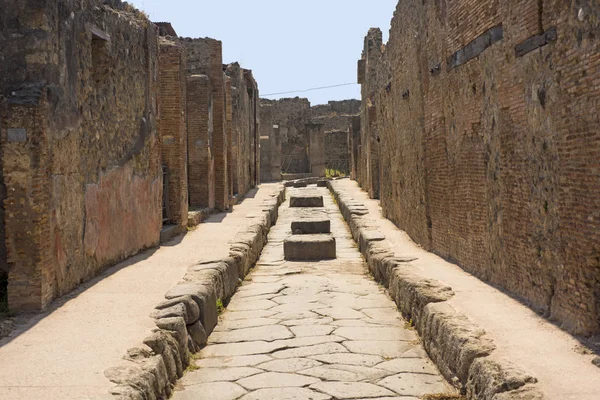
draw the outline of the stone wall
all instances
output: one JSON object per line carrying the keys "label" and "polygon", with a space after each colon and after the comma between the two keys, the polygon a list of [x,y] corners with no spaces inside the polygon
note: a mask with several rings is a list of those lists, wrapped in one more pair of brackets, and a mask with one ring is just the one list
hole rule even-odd
{"label": "stone wall", "polygon": [[384,213],[422,246],[460,264],[467,270],[515,294],[576,334],[600,333],[600,228],[600,185],[598,179],[600,136],[597,98],[600,91],[600,41],[600,6],[597,2],[552,0],[509,2],[487,1],[426,2],[410,0],[399,2],[392,24],[389,41],[384,47],[379,29],[369,31],[358,73],[363,96],[362,129],[357,176],[359,183],[374,197],[380,196]]}
{"label": "stone wall", "polygon": [[258,136],[258,88],[251,71],[241,68],[238,62],[227,65],[226,73],[231,80],[232,112],[232,161],[231,159],[233,190],[233,194],[244,194],[258,183],[256,160]]}
{"label": "stone wall", "polygon": [[[282,161],[282,168],[285,173],[309,173],[311,164],[309,151],[310,147],[310,124],[322,125],[322,129],[326,136],[331,132],[349,132],[352,121],[352,117],[360,112],[361,102],[357,100],[331,101],[327,104],[311,106],[309,100],[297,97],[275,100],[261,99],[261,107],[271,107],[272,123],[279,128],[280,134]],[[341,144],[339,134],[333,134],[332,138],[326,139],[326,144],[333,145]],[[349,155],[346,149],[343,156],[337,159],[349,160]],[[343,148],[347,149],[347,142]]]}
{"label": "stone wall", "polygon": [[273,123],[272,106],[263,104],[260,108],[260,155],[261,159],[260,166],[260,178],[262,182],[278,181],[281,180],[281,151],[280,128]]}
{"label": "stone wall", "polygon": [[158,242],[160,227],[161,198],[160,151],[156,136],[156,92],[157,30],[146,18],[127,5],[117,1],[111,6],[103,2],[88,0],[75,3],[65,0],[44,0],[33,2],[5,0],[0,10],[0,92],[3,96],[1,116],[2,172],[6,194],[3,200],[5,239],[9,272],[9,307],[14,311],[44,308],[53,298],[67,292],[102,269]]}
{"label": "stone wall", "polygon": [[350,162],[349,135],[349,131],[332,131],[325,133],[324,138],[325,159],[325,163],[331,168],[337,169],[341,172],[346,172]]}

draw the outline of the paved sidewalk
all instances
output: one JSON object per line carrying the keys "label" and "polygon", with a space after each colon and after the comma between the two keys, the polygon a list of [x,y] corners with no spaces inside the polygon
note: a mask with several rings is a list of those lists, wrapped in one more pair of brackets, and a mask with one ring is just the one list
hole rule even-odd
{"label": "paved sidewalk", "polygon": [[455,295],[449,300],[449,304],[485,330],[497,347],[495,353],[521,367],[539,380],[538,386],[543,390],[548,400],[600,400],[600,369],[591,363],[593,356],[582,354],[580,343],[574,338],[511,297],[462,270],[460,267],[424,250],[412,241],[408,235],[382,216],[382,212],[378,201],[369,199],[367,194],[352,180],[340,180],[335,183],[341,187],[358,202],[362,202],[368,208],[370,217],[381,231],[386,235],[386,240],[393,249],[396,255],[418,259],[410,263],[420,269],[423,275],[442,282],[454,289]]}
{"label": "paved sidewalk", "polygon": [[155,305],[164,299],[164,294],[183,277],[189,266],[204,261],[226,257],[229,253],[229,241],[244,227],[252,222],[252,217],[260,211],[264,200],[279,192],[280,184],[264,184],[257,190],[250,192],[248,197],[231,212],[213,215],[187,235],[178,237],[160,248],[146,251],[106,271],[103,275],[56,302],[48,312],[33,316],[10,337],[0,340],[0,400],[65,399],[112,399],[108,391],[114,385],[105,378],[104,371],[119,364],[127,349],[139,345],[155,326],[149,315]]}
{"label": "paved sidewalk", "polygon": [[[288,201],[281,206],[278,222],[270,231],[269,240],[256,267],[232,299],[196,363],[199,369],[186,374],[176,389],[174,400],[268,400],[389,399],[418,400],[423,394],[454,393],[453,389],[441,376],[426,355],[414,330],[409,329],[384,289],[367,276],[366,266],[327,188],[312,189],[323,194],[327,214],[331,220],[331,229],[337,241],[337,260],[314,262],[285,262],[283,255],[283,240],[291,234],[290,224],[295,215],[306,214],[306,209],[291,209]],[[289,189],[289,193],[299,189]]]}

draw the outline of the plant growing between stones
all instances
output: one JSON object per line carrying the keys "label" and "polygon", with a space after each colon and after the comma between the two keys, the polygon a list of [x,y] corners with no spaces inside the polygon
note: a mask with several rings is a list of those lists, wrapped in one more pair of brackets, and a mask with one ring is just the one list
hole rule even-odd
{"label": "plant growing between stones", "polygon": [[224,311],[224,307],[223,303],[221,299],[218,299],[216,304],[217,306],[217,310],[219,315],[221,315]]}

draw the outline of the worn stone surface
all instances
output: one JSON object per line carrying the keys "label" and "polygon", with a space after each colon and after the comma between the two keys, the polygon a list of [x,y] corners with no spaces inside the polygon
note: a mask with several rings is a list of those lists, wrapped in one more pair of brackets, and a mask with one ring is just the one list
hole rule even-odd
{"label": "worn stone surface", "polygon": [[380,399],[403,398],[412,400],[423,394],[454,393],[454,389],[432,365],[418,340],[414,329],[407,328],[393,302],[383,289],[365,275],[366,267],[342,219],[326,189],[319,189],[324,196],[324,206],[331,219],[331,231],[338,245],[338,259],[315,262],[287,262],[283,260],[283,243],[291,234],[291,223],[297,212],[287,203],[281,207],[279,221],[270,231],[268,241],[256,266],[233,297],[229,306],[219,318],[219,324],[194,364],[201,368],[188,373],[172,397],[177,400],[196,392],[195,382],[220,382],[227,380],[248,392],[240,399],[288,399],[293,400],[314,399]]}
{"label": "worn stone surface", "polygon": [[336,258],[336,242],[334,236],[326,234],[313,234],[309,235],[294,235],[284,240],[284,253],[285,259],[291,261],[314,260],[324,260]]}
{"label": "worn stone surface", "polygon": [[290,196],[290,207],[323,207],[323,196],[315,193],[305,193],[298,191]]}
{"label": "worn stone surface", "polygon": [[330,233],[330,219],[308,218],[302,220],[292,221],[291,226],[292,233],[297,234],[315,234]]}

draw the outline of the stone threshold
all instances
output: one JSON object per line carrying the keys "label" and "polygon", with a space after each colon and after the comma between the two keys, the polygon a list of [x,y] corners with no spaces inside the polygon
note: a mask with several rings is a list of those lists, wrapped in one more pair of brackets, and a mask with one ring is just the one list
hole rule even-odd
{"label": "stone threshold", "polygon": [[233,295],[241,282],[259,258],[261,252],[267,241],[268,232],[277,220],[279,206],[285,201],[285,188],[282,184],[277,194],[264,201],[261,214],[256,217],[256,222],[238,233],[230,244],[229,258],[201,263],[190,268],[180,283],[167,292],[165,296],[166,300],[156,306],[156,310],[151,315],[155,320],[157,328],[137,347],[128,350],[121,365],[105,370],[105,376],[116,385],[110,392],[116,399],[126,400],[136,400],[168,398],[172,393],[177,380],[182,377],[193,355],[206,345],[208,337],[212,332],[218,321],[218,304],[226,304]]}
{"label": "stone threshold", "polygon": [[470,400],[541,400],[545,398],[537,384],[537,379],[511,363],[493,354],[496,347],[490,337],[478,326],[470,321],[467,316],[453,308],[447,301],[455,295],[452,289],[440,282],[426,277],[410,264],[412,260],[395,254],[385,240],[385,235],[378,231],[369,216],[367,208],[361,203],[357,201],[334,181],[329,181],[328,186],[374,278],[386,288],[402,314],[415,328],[421,337],[425,349],[446,379]]}

